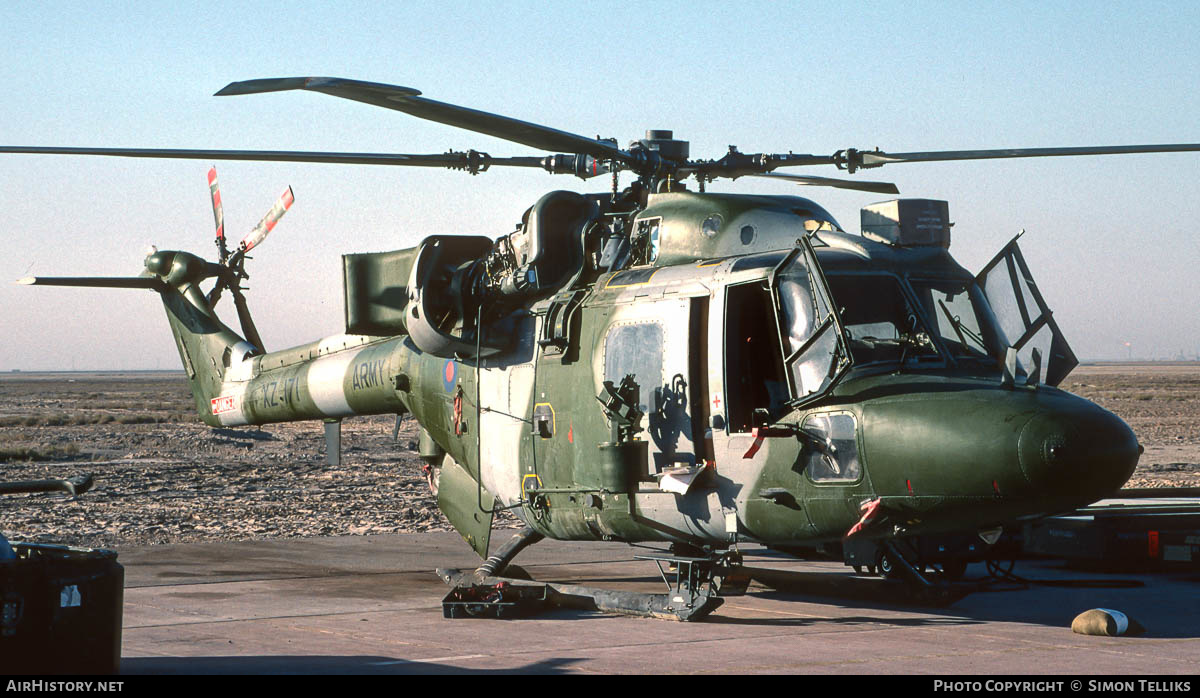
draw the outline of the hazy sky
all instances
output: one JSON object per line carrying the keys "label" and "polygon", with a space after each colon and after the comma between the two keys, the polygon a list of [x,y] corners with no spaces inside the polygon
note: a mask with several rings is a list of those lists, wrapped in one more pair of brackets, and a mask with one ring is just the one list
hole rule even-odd
{"label": "hazy sky", "polygon": [[[430,97],[626,143],[650,128],[668,128],[691,143],[692,157],[720,157],[730,143],[747,152],[829,152],[848,147],[917,150],[1200,142],[1200,3],[917,3],[453,3],[32,3],[0,3],[0,144],[408,152],[474,148],[499,156],[541,154],[527,148],[355,102],[300,92],[217,98],[211,95],[230,81],[267,77],[329,75],[411,86]],[[1200,353],[1200,186],[1200,153],[958,163],[897,164],[860,174],[897,183],[905,196],[947,199],[955,225],[952,254],[974,271],[1022,227],[1025,257],[1070,341],[1081,358],[1170,357]],[[405,248],[434,233],[509,233],[524,209],[549,189],[606,190],[607,178],[590,183],[538,171],[496,170],[475,177],[454,171],[356,166],[218,162],[228,234],[240,240],[289,183],[297,202],[248,266],[251,308],[268,349],[282,349],[343,329],[340,253]],[[0,280],[32,275],[137,275],[148,244],[213,256],[211,211],[204,178],[210,162],[0,155],[0,208],[6,252],[0,262]],[[153,292],[22,287],[0,282],[0,370],[177,367],[178,355]],[[711,191],[801,194],[819,201],[850,230],[858,231],[858,208],[886,197],[746,179],[712,185]],[[838,177],[831,167],[790,171]]]}

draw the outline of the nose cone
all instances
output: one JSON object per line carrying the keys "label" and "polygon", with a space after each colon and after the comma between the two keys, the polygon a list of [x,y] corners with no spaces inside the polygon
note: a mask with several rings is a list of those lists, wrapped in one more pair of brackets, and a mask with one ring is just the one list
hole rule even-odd
{"label": "nose cone", "polygon": [[1019,437],[1018,450],[1021,470],[1032,486],[1044,495],[1077,496],[1088,503],[1112,494],[1128,480],[1136,466],[1140,450],[1135,434],[1120,418],[1100,408],[1090,405],[1070,410],[1038,414],[1025,425]]}

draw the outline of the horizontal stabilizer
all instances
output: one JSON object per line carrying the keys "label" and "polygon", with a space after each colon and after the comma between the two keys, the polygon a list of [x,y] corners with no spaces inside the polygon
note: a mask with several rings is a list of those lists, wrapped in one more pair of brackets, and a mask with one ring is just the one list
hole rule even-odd
{"label": "horizontal stabilizer", "polygon": [[166,284],[157,277],[140,277],[26,277],[15,282],[22,285],[40,285],[119,288],[144,289],[163,290]]}

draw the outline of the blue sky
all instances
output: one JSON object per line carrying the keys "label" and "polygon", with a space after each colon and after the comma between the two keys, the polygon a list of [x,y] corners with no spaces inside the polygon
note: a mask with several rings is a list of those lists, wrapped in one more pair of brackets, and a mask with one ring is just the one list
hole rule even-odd
{"label": "blue sky", "polygon": [[[499,156],[537,154],[528,148],[329,96],[297,92],[221,98],[211,95],[230,81],[263,77],[329,75],[411,86],[429,97],[627,143],[648,128],[672,128],[697,157],[719,157],[731,143],[748,152],[830,152],[846,147],[919,150],[1199,142],[1200,3],[562,3],[549,6],[526,3],[203,3],[3,3],[0,13],[0,140],[3,144],[411,152],[474,148]],[[894,165],[862,174],[898,183],[903,195],[947,199],[955,222],[953,254],[975,270],[1022,227],[1025,256],[1077,353],[1084,358],[1169,357],[1200,354],[1198,153]],[[554,188],[602,189],[608,186],[535,171],[493,171],[474,177],[460,172],[380,167],[218,162],[228,231],[237,239],[254,224],[289,183],[297,202],[250,263],[250,303],[268,348],[278,349],[338,332],[342,325],[340,253],[404,248],[433,233],[504,234],[539,195]],[[0,280],[40,275],[137,274],[147,245],[212,255],[212,222],[205,181],[208,162],[0,155],[0,208],[6,252],[0,263]],[[176,367],[177,355],[155,295],[142,292],[28,288],[0,283],[0,370]],[[800,194],[820,201],[851,231],[858,228],[858,209],[881,196],[743,179],[714,185],[714,191]],[[793,172],[838,176],[830,167]]]}

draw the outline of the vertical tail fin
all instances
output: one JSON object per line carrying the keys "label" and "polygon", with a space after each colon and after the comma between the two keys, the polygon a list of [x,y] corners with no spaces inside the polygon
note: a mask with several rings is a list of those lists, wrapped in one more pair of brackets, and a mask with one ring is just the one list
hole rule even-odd
{"label": "vertical tail fin", "polygon": [[215,414],[213,402],[221,393],[221,388],[230,368],[241,365],[244,358],[262,352],[221,322],[199,286],[202,281],[228,272],[221,265],[211,264],[188,252],[154,251],[146,258],[146,273],[136,277],[31,277],[19,280],[19,284],[145,289],[157,291],[161,297],[194,398],[198,414],[209,425],[220,426]]}
{"label": "vertical tail fin", "polygon": [[196,409],[202,420],[213,426],[221,426],[215,415],[214,401],[220,394],[229,369],[260,351],[221,322],[198,290],[192,293],[173,287],[167,287],[160,292],[172,333],[195,400]]}

